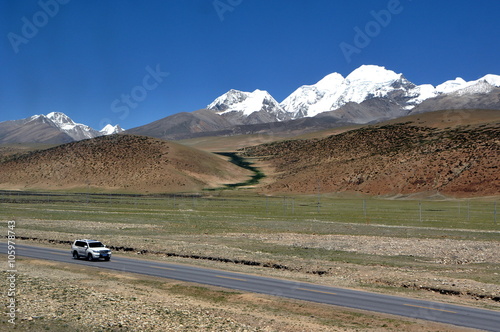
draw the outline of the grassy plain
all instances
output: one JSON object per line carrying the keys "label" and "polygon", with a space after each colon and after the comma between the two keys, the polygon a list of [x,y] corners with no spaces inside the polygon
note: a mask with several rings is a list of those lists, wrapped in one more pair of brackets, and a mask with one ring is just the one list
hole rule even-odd
{"label": "grassy plain", "polygon": [[232,190],[180,195],[152,195],[84,193],[0,192],[0,220],[6,225],[7,220],[15,220],[18,239],[27,243],[59,246],[66,249],[75,238],[96,238],[115,248],[115,254],[141,256],[148,259],[158,259],[319,283],[484,307],[496,310],[500,308],[500,227],[496,212],[497,207],[494,199],[446,199],[440,196],[419,200],[401,198],[381,199],[352,195],[262,196],[243,190]]}
{"label": "grassy plain", "polygon": [[[197,194],[155,195],[72,193],[14,192],[0,191],[1,219],[32,219],[69,221],[76,220],[139,225],[146,223],[164,227],[165,234],[193,234],[241,231],[263,233],[282,231],[316,234],[334,234],[340,232],[344,234],[340,225],[347,223],[357,230],[355,235],[378,235],[407,236],[408,232],[401,233],[401,229],[410,228],[413,236],[432,237],[440,237],[463,233],[460,238],[472,237],[467,230],[475,230],[473,237],[477,239],[493,239],[489,233],[500,229],[500,217],[497,212],[500,208],[494,199],[445,199],[437,200],[383,199],[327,195],[291,196],[264,196],[234,191],[222,191]],[[109,228],[110,233],[121,234],[119,229]],[[64,232],[64,223],[54,230]],[[388,231],[387,226],[396,226]],[[383,233],[376,233],[382,229]]]}

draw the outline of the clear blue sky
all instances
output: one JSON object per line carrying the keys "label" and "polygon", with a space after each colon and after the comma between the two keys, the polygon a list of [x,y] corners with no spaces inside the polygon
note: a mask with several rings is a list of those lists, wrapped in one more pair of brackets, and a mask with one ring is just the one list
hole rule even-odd
{"label": "clear blue sky", "polygon": [[[338,72],[345,76],[362,64],[376,64],[401,73],[416,84],[430,83],[436,85],[458,76],[471,81],[487,74],[500,74],[500,0],[459,1],[391,0],[153,0],[1,0],[0,5],[0,34],[2,41],[0,48],[0,121],[25,118],[35,114],[46,114],[52,111],[64,112],[76,121],[100,129],[105,122],[118,123],[125,128],[139,126],[175,113],[200,109],[231,88],[245,91],[268,90],[279,102],[303,84],[313,84],[329,73]],[[348,44],[358,49],[347,56],[340,46]],[[357,36],[356,29],[369,34],[368,39]],[[122,100],[124,95],[134,96]]]}

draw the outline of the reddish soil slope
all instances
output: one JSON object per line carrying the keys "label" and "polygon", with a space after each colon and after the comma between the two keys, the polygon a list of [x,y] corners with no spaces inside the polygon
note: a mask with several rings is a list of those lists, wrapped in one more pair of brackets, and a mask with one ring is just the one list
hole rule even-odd
{"label": "reddish soil slope", "polygon": [[357,129],[324,138],[286,141],[252,147],[241,150],[245,156],[258,158],[272,166],[276,173],[272,178],[272,182],[264,187],[264,191],[278,193],[305,193],[354,191],[373,195],[406,194],[438,191],[444,194],[456,196],[487,196],[500,194],[500,120],[487,124],[470,124],[443,128],[443,123],[438,121],[441,125],[429,127],[424,120],[418,122],[394,123]]}

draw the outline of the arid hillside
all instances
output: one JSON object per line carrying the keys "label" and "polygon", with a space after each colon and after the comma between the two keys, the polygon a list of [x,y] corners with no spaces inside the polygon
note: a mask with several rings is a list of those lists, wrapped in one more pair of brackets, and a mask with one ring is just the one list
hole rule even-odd
{"label": "arid hillside", "polygon": [[128,135],[112,135],[62,145],[52,148],[9,157],[0,163],[0,189],[66,189],[79,188],[101,190],[112,190],[136,192],[164,192],[197,191],[204,188],[221,186],[226,183],[232,183],[246,180],[250,173],[232,164],[218,156],[174,143],[148,137]]}
{"label": "arid hillside", "polygon": [[428,115],[415,116],[400,123],[394,120],[387,124],[364,127],[324,138],[285,141],[261,145],[242,149],[242,153],[248,157],[253,157],[270,165],[275,171],[270,183],[263,187],[264,191],[277,193],[358,192],[374,195],[408,194],[426,192],[438,192],[453,196],[487,196],[500,194],[500,123],[497,110],[494,119],[481,117],[474,111],[449,111]]}

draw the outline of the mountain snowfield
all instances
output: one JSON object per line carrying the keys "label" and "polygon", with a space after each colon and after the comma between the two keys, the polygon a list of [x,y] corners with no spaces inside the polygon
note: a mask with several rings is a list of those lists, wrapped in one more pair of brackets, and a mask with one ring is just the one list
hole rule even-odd
{"label": "mountain snowfield", "polygon": [[[477,80],[468,82],[460,78],[448,81],[435,87],[430,84],[416,85],[409,81],[401,74],[376,65],[363,65],[345,77],[338,73],[329,74],[315,84],[301,86],[279,104],[276,103],[274,98],[266,91],[256,90],[253,93],[231,90],[218,98],[206,107],[223,116],[232,113],[238,113],[242,116],[249,116],[255,112],[260,112],[264,109],[271,113],[276,115],[275,121],[312,117],[325,112],[334,112],[349,103],[361,103],[372,98],[387,98],[396,103],[403,109],[409,111],[426,100],[444,94],[456,93],[460,95],[490,92],[495,87],[500,87],[500,76],[491,74]],[[360,123],[364,122],[360,118]]]}

